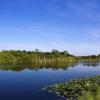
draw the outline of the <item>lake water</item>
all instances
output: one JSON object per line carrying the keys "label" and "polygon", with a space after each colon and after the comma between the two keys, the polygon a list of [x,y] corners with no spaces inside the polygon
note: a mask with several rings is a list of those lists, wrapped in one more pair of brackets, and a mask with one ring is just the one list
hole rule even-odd
{"label": "lake water", "polygon": [[73,65],[69,67],[68,66],[63,68],[63,69],[59,67],[60,68],[50,68],[50,66],[48,67],[43,67],[36,69],[38,68],[18,67],[18,65],[15,69],[15,66],[11,65],[0,65],[0,100],[63,100],[62,98],[58,97],[55,94],[51,93],[46,92],[48,91],[43,91],[42,88],[49,85],[52,85],[59,82],[64,82],[68,80],[80,77],[85,77],[89,76],[98,75],[100,74],[100,63],[96,62],[98,63],[76,63]]}

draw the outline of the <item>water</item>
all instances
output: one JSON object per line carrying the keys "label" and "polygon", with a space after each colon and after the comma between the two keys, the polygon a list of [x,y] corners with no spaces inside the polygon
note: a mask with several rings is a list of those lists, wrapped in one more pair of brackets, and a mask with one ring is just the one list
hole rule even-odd
{"label": "water", "polygon": [[64,82],[68,80],[80,77],[84,77],[96,75],[100,75],[100,63],[79,63],[74,65],[70,67],[63,67],[63,69],[59,67],[53,68],[47,67],[47,66],[43,68],[43,67],[36,68],[20,66],[21,67],[17,66],[16,67],[12,65],[0,65],[0,100],[63,100],[62,98],[58,97],[55,94],[51,93],[46,92],[48,91],[44,91],[41,89],[45,86],[54,84],[60,82]]}

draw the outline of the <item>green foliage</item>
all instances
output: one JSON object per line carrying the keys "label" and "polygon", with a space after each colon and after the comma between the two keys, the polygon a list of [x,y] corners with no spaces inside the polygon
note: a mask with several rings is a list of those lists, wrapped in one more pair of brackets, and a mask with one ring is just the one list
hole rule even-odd
{"label": "green foliage", "polygon": [[42,52],[38,49],[33,50],[35,51],[31,51],[21,50],[23,51],[19,50],[8,50],[10,51],[5,50],[1,51],[0,54],[0,64],[36,64],[40,63],[45,64],[45,63],[47,64],[52,63],[56,63],[61,62],[59,63],[70,62],[74,62],[78,61],[87,62],[96,62],[100,61],[100,55],[96,56],[96,55],[87,56],[83,56],[77,57],[69,53],[67,52],[69,51],[63,51],[61,52],[55,49],[54,49],[50,52]]}
{"label": "green foliage", "polygon": [[82,78],[78,79],[70,80],[64,83],[62,83],[56,84],[52,86],[48,86],[43,89],[45,90],[49,90],[47,91],[52,92],[61,97],[64,97],[68,100],[100,100],[100,94],[99,96],[100,92],[100,76],[92,76],[94,77]]}
{"label": "green foliage", "polygon": [[79,61],[86,62],[96,62],[100,61],[100,55],[92,55],[88,56],[82,56],[78,57]]}
{"label": "green foliage", "polygon": [[55,50],[55,49],[50,52],[42,52],[37,49],[34,50],[36,51],[30,51],[22,50],[24,51],[18,50],[11,50],[9,51],[5,50],[0,52],[0,64],[35,64],[42,63],[46,64],[44,63],[50,64],[48,63],[62,62],[62,63],[65,62],[74,62],[76,61],[76,57],[71,56],[71,55],[64,51],[63,53],[57,50]]}

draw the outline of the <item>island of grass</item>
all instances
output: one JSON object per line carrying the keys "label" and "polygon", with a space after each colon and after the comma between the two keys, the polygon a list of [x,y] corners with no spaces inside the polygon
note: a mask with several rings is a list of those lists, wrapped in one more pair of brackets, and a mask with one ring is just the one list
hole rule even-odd
{"label": "island of grass", "polygon": [[57,96],[62,97],[67,99],[65,100],[100,100],[100,76],[91,76],[93,77],[83,78],[82,78],[70,80],[64,83],[59,83],[52,86],[48,86],[43,89],[50,91],[48,92],[52,92],[55,93]]}

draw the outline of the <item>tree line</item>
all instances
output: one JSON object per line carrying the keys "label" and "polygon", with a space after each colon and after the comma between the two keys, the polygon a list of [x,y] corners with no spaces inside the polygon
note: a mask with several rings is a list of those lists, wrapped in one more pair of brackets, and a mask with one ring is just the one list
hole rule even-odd
{"label": "tree line", "polygon": [[100,61],[100,55],[96,55],[84,56],[75,56],[71,54],[67,51],[59,51],[55,49],[51,50],[53,51],[48,52],[44,52],[39,50],[40,49],[36,49],[32,51],[20,50],[6,50],[0,51],[0,64],[29,64],[34,65],[38,64],[39,65],[44,65],[42,64],[47,65],[45,64],[51,65],[51,63],[54,64],[52,63],[57,63],[62,64],[60,63],[75,62],[79,61],[86,62],[96,62]]}
{"label": "tree line", "polygon": [[86,62],[99,62],[100,60],[100,53],[99,55],[95,55],[85,56],[80,56],[78,57],[79,61]]}
{"label": "tree line", "polygon": [[53,51],[47,52],[43,52],[38,49],[36,49],[32,51],[20,50],[6,50],[0,51],[0,64],[34,64],[32,65],[37,64],[47,64],[59,62],[59,63],[62,62],[74,62],[77,60],[77,56],[76,58],[75,56],[70,54],[70,53],[67,52],[69,51],[63,51],[61,52],[55,49],[51,50]]}

